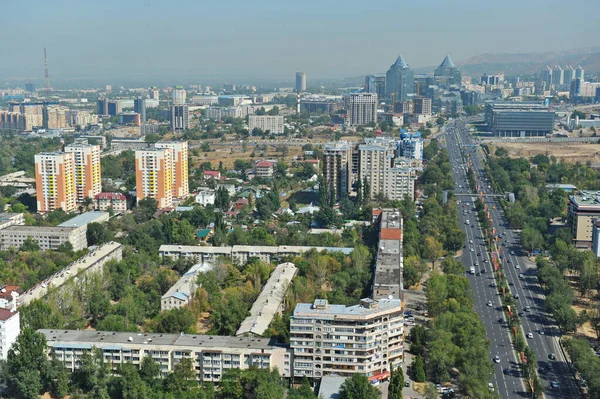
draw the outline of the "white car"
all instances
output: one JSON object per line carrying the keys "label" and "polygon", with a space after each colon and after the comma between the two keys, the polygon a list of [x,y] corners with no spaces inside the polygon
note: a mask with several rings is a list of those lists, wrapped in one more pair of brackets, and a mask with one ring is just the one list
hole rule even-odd
{"label": "white car", "polygon": [[493,306],[492,301],[488,301],[487,304],[488,307],[492,307]]}
{"label": "white car", "polygon": [[527,334],[527,338],[532,339],[533,338],[533,334],[530,332],[528,333]]}
{"label": "white car", "polygon": [[494,359],[495,364],[496,363],[500,363],[500,359],[499,355],[496,355]]}

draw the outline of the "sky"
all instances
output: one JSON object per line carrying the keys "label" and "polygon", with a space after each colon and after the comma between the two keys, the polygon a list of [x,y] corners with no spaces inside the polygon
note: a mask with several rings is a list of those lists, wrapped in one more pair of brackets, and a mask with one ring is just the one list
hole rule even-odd
{"label": "sky", "polygon": [[100,0],[28,0],[3,2],[0,20],[0,81],[43,78],[43,47],[47,47],[51,79],[64,80],[92,79],[97,80],[154,78],[163,80],[193,78],[200,82],[217,79],[233,82],[259,80],[292,80],[296,71],[305,71],[309,79],[330,79],[385,72],[400,53],[412,67],[438,65],[447,53],[455,62],[482,53],[530,52],[553,51],[600,45],[600,0],[505,0],[499,1],[477,0],[295,0]]}

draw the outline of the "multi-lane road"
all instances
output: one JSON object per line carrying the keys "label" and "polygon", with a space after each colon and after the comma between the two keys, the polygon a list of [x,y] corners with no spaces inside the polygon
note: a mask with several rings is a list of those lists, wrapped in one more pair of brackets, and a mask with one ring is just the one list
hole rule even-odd
{"label": "multi-lane road", "polygon": [[[483,234],[478,221],[474,202],[479,195],[470,191],[466,176],[466,154],[470,155],[473,171],[482,190],[497,234],[503,234],[497,244],[502,256],[503,267],[511,292],[506,294],[515,296],[522,330],[529,346],[535,351],[538,361],[538,374],[546,389],[546,398],[579,398],[580,394],[559,345],[559,330],[544,309],[544,296],[536,278],[536,267],[524,254],[517,232],[509,228],[498,202],[488,185],[483,166],[483,153],[469,132],[469,127],[464,120],[458,119],[447,124],[444,137],[452,165],[459,210],[460,223],[467,236],[465,246],[458,259],[464,264],[475,295],[475,308],[484,323],[488,337],[492,343],[490,357],[494,362],[494,376],[492,382],[503,398],[528,397],[511,340],[511,331],[507,325],[501,303],[501,297],[494,281],[490,256],[483,239]],[[475,269],[472,275],[471,268]]]}

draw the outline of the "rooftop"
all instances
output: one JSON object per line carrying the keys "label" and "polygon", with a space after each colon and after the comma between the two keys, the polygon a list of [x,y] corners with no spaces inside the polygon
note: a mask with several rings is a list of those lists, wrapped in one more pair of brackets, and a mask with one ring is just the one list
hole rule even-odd
{"label": "rooftop", "polygon": [[126,200],[126,196],[120,193],[108,192],[100,192],[102,193],[97,194],[95,198],[97,199],[101,199],[120,200]]}
{"label": "rooftop", "polygon": [[89,211],[91,212],[86,212],[64,222],[58,225],[58,227],[81,227],[93,222],[101,222],[109,219],[110,216],[108,212],[96,211]]}
{"label": "rooftop", "polygon": [[70,347],[74,344],[80,345],[87,348],[98,347],[126,345],[126,346],[139,345],[150,342],[156,346],[178,346],[199,347],[199,349],[210,348],[224,348],[241,349],[250,348],[259,350],[262,349],[272,349],[275,345],[271,345],[271,340],[266,338],[220,336],[176,334],[159,334],[150,333],[146,334],[126,332],[108,332],[72,330],[54,330],[45,329],[37,331],[45,335],[49,346],[60,347],[63,342],[65,347]]}
{"label": "rooftop", "polygon": [[314,303],[298,303],[295,308],[293,314],[293,318],[312,317],[316,317],[324,319],[344,318],[353,317],[361,317],[365,318],[374,316],[391,311],[400,310],[402,304],[400,299],[385,299],[375,300],[367,298],[361,300],[361,304],[346,307],[345,305],[334,305],[328,304],[326,300],[316,299]]}
{"label": "rooftop", "polygon": [[341,397],[339,392],[341,388],[347,377],[335,376],[327,375],[322,377],[319,388],[318,397],[324,399],[338,399]]}
{"label": "rooftop", "polygon": [[18,315],[18,312],[13,312],[7,309],[0,308],[0,321],[5,321],[16,315]]}
{"label": "rooftop", "polygon": [[600,190],[595,191],[591,190],[582,190],[569,197],[572,202],[579,207],[591,207],[600,209]]}

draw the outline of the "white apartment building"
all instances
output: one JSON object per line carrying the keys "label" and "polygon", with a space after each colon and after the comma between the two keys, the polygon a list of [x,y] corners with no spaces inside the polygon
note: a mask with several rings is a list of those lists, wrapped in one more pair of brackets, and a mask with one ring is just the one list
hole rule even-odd
{"label": "white apartment building", "polygon": [[37,241],[41,250],[56,250],[62,244],[68,242],[72,244],[74,251],[78,251],[87,247],[86,228],[58,227],[26,226],[11,226],[4,229],[0,230],[0,250],[7,250],[12,247],[19,247],[29,238]]}
{"label": "white apartment building", "polygon": [[366,125],[372,122],[377,122],[377,93],[353,93],[348,96],[346,105],[347,109],[346,124],[350,126],[355,126]]}
{"label": "white apartment building", "polygon": [[173,183],[172,188],[174,197],[182,198],[187,196],[189,193],[188,170],[188,141],[174,141],[162,142],[163,141],[155,143],[155,148],[162,148],[171,150],[171,155],[173,162]]}
{"label": "white apartment building", "polygon": [[17,339],[20,333],[20,318],[19,313],[13,306],[13,309],[0,309],[0,359],[6,361],[7,359],[8,352]]}
{"label": "white apartment building", "polygon": [[75,163],[73,153],[55,152],[46,152],[44,153],[36,154],[34,158],[35,162],[36,189],[37,207],[38,212],[43,213],[50,212],[59,209],[69,212],[76,209],[75,174]]}
{"label": "white apartment building", "polygon": [[390,200],[402,200],[406,196],[407,196],[414,200],[414,187],[417,177],[416,170],[412,168],[402,168],[395,167],[386,169],[382,175],[383,179],[381,184],[381,192]]}
{"label": "white apartment building", "polygon": [[398,367],[403,360],[403,344],[404,338],[402,301],[398,299],[384,299],[378,300],[362,299],[358,305],[347,307],[343,305],[330,305],[327,300],[318,299],[311,303],[297,303],[290,321],[290,346],[294,353],[293,377],[321,378],[326,375],[337,375],[347,377],[358,374],[370,377],[377,377],[385,374]]}
{"label": "white apartment building", "polygon": [[395,148],[391,141],[383,141],[367,144],[362,144],[358,146],[359,162],[359,171],[358,176],[364,191],[364,187],[367,183],[369,187],[370,198],[374,198],[379,193],[384,192],[384,173],[392,167],[392,162],[395,155]]}
{"label": "white apartment building", "polygon": [[353,183],[352,166],[352,147],[348,142],[343,141],[324,145],[323,170],[322,168],[323,178],[330,191],[336,198],[348,194],[351,189]]}
{"label": "white apartment building", "polygon": [[100,350],[107,365],[115,372],[120,364],[131,363],[139,367],[144,357],[150,356],[159,364],[162,378],[167,376],[178,362],[185,358],[191,359],[199,382],[219,382],[226,371],[230,369],[246,369],[253,367],[270,370],[277,368],[282,377],[291,377],[291,352],[283,346],[272,345],[268,338],[175,334],[104,332],[77,330],[37,330],[45,335],[49,351],[48,356],[53,355],[64,364],[66,368],[72,371],[79,367],[79,361],[84,353],[96,348]]}
{"label": "white apartment building", "polygon": [[110,207],[114,212],[121,213],[127,211],[127,201],[126,196],[120,193],[103,192],[95,195],[96,209],[102,211],[107,211]]}
{"label": "white apartment building", "polygon": [[191,304],[198,288],[200,287],[197,280],[199,274],[211,270],[211,265],[204,263],[200,263],[193,266],[185,273],[181,277],[161,298],[161,311],[176,309]]}
{"label": "white apartment building", "polygon": [[102,188],[101,181],[101,175],[100,146],[96,145],[82,144],[72,144],[65,147],[65,153],[73,153],[74,161],[75,191],[76,197],[76,202],[81,203],[87,198],[94,199],[96,195],[100,193]]}
{"label": "white apartment building", "polygon": [[272,134],[284,134],[284,117],[280,115],[270,116],[272,115],[250,115],[248,125],[250,134],[253,134],[254,129],[259,129],[265,132],[269,132]]}
{"label": "white apartment building", "polygon": [[172,207],[173,193],[173,166],[172,153],[171,149],[155,148],[142,149],[135,152],[136,172],[136,191],[137,201],[147,198],[154,198],[157,202],[159,208],[163,208]]}
{"label": "white apartment building", "polygon": [[186,104],[186,93],[185,89],[179,87],[172,90],[172,104],[175,105],[182,105]]}

